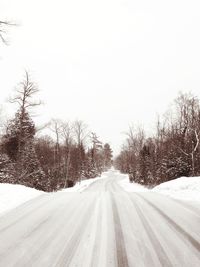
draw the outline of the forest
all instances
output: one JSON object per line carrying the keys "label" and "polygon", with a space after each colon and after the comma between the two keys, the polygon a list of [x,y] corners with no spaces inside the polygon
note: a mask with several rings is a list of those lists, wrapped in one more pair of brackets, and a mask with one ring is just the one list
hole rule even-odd
{"label": "forest", "polygon": [[[19,184],[31,187],[48,192],[57,190],[68,187],[72,187],[76,182],[85,179],[93,178],[101,175],[102,172],[110,168],[112,163],[112,150],[108,143],[103,144],[95,133],[88,130],[88,126],[81,120],[77,120],[73,122],[66,121],[62,121],[58,119],[53,119],[42,127],[36,127],[32,117],[34,108],[42,103],[33,99],[38,91],[37,86],[31,80],[29,73],[25,72],[24,78],[15,91],[15,94],[9,100],[10,104],[14,104],[18,106],[14,118],[5,122],[1,121],[0,154],[0,183],[8,183]],[[45,128],[49,134],[42,135],[41,133]]]}
{"label": "forest", "polygon": [[115,159],[115,165],[121,172],[129,174],[129,178],[130,182],[135,182],[150,186],[150,187],[183,176],[200,176],[200,148],[199,144],[200,136],[200,108],[199,99],[190,93],[182,93],[180,92],[170,109],[165,113],[163,117],[157,119],[155,134],[149,137],[145,132],[143,128],[139,127],[138,128],[130,127],[120,155]]}

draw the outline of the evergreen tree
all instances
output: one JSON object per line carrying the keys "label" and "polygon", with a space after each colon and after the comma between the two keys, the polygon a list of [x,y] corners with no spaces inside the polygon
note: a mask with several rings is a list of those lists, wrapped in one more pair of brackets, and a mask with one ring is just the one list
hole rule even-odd
{"label": "evergreen tree", "polygon": [[26,143],[30,140],[34,138],[35,132],[35,127],[33,122],[28,113],[29,112],[23,111],[23,113],[21,109],[17,111],[17,112],[14,119],[10,121],[7,128],[7,132],[5,136],[4,135],[5,147],[6,151],[10,158],[16,161]]}
{"label": "evergreen tree", "polygon": [[17,182],[15,181],[14,170],[14,166],[7,155],[3,153],[0,153],[0,183],[13,183]]}
{"label": "evergreen tree", "polygon": [[50,186],[45,179],[45,174],[42,169],[39,162],[35,151],[34,141],[35,140],[31,139],[23,146],[22,152],[21,150],[20,158],[17,163],[17,170],[19,174],[20,172],[19,182],[22,184],[41,190],[47,190],[47,192]]}
{"label": "evergreen tree", "polygon": [[93,150],[91,149],[90,148],[86,156],[85,172],[85,176],[87,179],[91,178],[95,178],[98,174],[96,163],[95,163],[93,155]]}
{"label": "evergreen tree", "polygon": [[26,72],[25,80],[21,84],[21,88],[17,90],[17,95],[10,102],[17,102],[20,107],[16,113],[14,119],[10,121],[8,125],[6,134],[3,139],[4,141],[4,150],[15,165],[15,176],[18,183],[40,189],[45,189],[45,182],[43,181],[45,176],[42,170],[36,154],[34,144],[35,126],[28,112],[28,108],[33,107],[40,103],[35,103],[31,101],[32,95],[39,91],[29,79],[28,73]]}

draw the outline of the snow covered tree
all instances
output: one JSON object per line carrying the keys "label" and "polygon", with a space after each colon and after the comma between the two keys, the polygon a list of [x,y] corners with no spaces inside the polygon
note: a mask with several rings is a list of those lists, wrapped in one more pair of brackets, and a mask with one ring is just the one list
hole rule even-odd
{"label": "snow covered tree", "polygon": [[0,183],[15,183],[14,169],[14,165],[11,161],[7,155],[1,152],[0,155]]}
{"label": "snow covered tree", "polygon": [[5,136],[4,135],[5,144],[5,148],[7,153],[11,159],[16,161],[18,157],[19,157],[22,150],[26,143],[34,137],[35,133],[35,126],[33,122],[28,113],[29,112],[23,111],[23,113],[22,114],[22,110],[20,108],[15,115],[15,118],[11,120],[7,127],[7,132]]}
{"label": "snow covered tree", "polygon": [[86,155],[85,173],[85,176],[87,179],[94,178],[98,175],[97,168],[96,164],[93,157],[93,153],[92,149],[89,149],[89,150]]}
{"label": "snow covered tree", "polygon": [[103,151],[104,167],[105,170],[111,168],[112,164],[112,153],[113,153],[111,148],[109,144],[107,142],[105,145],[104,143]]}
{"label": "snow covered tree", "polygon": [[20,172],[20,176],[18,176],[19,180],[20,183],[30,187],[33,187],[37,189],[47,191],[50,186],[45,179],[45,174],[41,167],[36,154],[35,149],[34,141],[35,140],[31,139],[24,145],[22,152],[21,150],[20,158],[17,162],[17,171],[18,175]]}
{"label": "snow covered tree", "polygon": [[200,106],[199,99],[190,94],[183,94],[181,92],[175,100],[175,104],[171,110],[164,116],[163,121],[159,119],[156,125],[156,132],[154,136],[146,139],[144,134],[141,131],[137,132],[130,127],[126,144],[117,159],[115,164],[120,170],[129,174],[129,180],[150,185],[154,185],[183,176],[189,176],[200,175]]}
{"label": "snow covered tree", "polygon": [[19,105],[19,109],[16,113],[15,118],[8,124],[6,133],[3,138],[4,142],[4,149],[10,159],[14,162],[15,166],[15,177],[17,177],[17,182],[22,184],[34,187],[41,189],[45,189],[42,181],[44,178],[44,173],[41,169],[41,167],[36,155],[34,144],[35,126],[29,114],[28,109],[35,106],[40,103],[32,102],[32,97],[38,90],[32,82],[30,81],[28,73],[26,71],[24,81],[20,84],[20,88],[16,90],[17,92],[16,96],[10,101]]}

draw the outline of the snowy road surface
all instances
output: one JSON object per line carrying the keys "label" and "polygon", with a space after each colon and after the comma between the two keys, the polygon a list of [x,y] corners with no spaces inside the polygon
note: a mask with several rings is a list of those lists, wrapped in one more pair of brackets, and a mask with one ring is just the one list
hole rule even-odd
{"label": "snowy road surface", "polygon": [[126,266],[135,267],[157,267],[161,266],[168,267],[200,267],[200,207],[198,203],[175,200],[162,195],[150,192],[136,193],[125,192],[116,182],[120,179],[120,174],[114,171],[109,171],[106,178],[93,183],[87,190],[80,192],[44,194],[24,204],[0,217],[0,267],[23,266],[27,267],[36,266],[41,267],[68,266],[87,267],[91,266],[98,267]]}

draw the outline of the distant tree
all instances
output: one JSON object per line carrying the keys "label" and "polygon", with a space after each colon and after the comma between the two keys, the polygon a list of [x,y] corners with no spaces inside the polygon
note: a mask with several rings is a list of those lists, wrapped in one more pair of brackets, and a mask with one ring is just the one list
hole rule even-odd
{"label": "distant tree", "polygon": [[73,128],[75,141],[77,144],[79,146],[84,143],[87,137],[88,137],[88,133],[87,130],[88,126],[82,121],[80,120],[76,120],[73,125]]}
{"label": "distant tree", "polygon": [[[78,174],[78,179],[81,180],[84,176],[84,172],[85,156],[85,150],[84,143],[85,143],[88,136],[87,126],[84,122],[80,120],[76,120],[73,125],[73,129],[75,142],[78,154],[76,160],[77,161],[76,163]],[[75,159],[74,160],[75,162]]]}
{"label": "distant tree", "polygon": [[97,133],[91,132],[91,136],[90,137],[92,145],[92,147],[90,151],[91,155],[92,163],[94,170],[92,171],[96,173],[96,176],[101,174],[103,170],[103,145],[99,138],[96,134]]}
{"label": "distant tree", "polygon": [[64,142],[63,146],[64,156],[64,188],[66,187],[69,180],[70,180],[69,173],[70,169],[71,155],[71,150],[73,142],[73,125],[69,122],[64,122],[62,123],[61,132],[62,138]]}
{"label": "distant tree", "polygon": [[61,161],[62,156],[61,153],[61,146],[60,142],[61,134],[62,123],[61,121],[57,119],[53,119],[50,124],[50,130],[54,133],[55,137],[54,148],[54,162],[53,167],[54,165],[54,180],[57,180],[57,186],[59,189],[62,176]]}
{"label": "distant tree", "polygon": [[112,164],[112,159],[113,155],[112,154],[113,152],[109,144],[107,142],[105,145],[104,143],[103,152],[104,164],[104,168],[107,169],[111,168]]}

